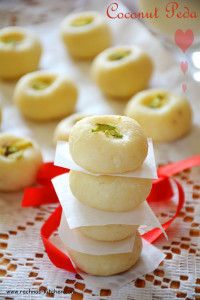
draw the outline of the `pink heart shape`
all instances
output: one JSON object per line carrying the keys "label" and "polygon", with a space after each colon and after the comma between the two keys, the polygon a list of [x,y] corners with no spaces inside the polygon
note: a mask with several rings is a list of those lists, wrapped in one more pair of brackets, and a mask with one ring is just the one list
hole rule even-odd
{"label": "pink heart shape", "polygon": [[190,29],[186,30],[185,32],[180,29],[178,29],[177,31],[176,29],[175,36],[175,41],[178,47],[184,52],[186,52],[186,51],[193,43],[194,39],[194,35],[192,30]]}
{"label": "pink heart shape", "polygon": [[184,93],[186,92],[187,88],[187,84],[185,83],[182,84],[182,89]]}
{"label": "pink heart shape", "polygon": [[188,71],[188,62],[186,61],[182,61],[181,64],[181,69],[184,74]]}

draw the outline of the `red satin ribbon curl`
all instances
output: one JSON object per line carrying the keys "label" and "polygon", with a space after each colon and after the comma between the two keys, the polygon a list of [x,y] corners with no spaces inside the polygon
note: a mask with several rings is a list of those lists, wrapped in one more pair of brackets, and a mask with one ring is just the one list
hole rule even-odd
{"label": "red satin ribbon curl", "polygon": [[61,215],[62,213],[62,209],[59,205],[56,209],[45,222],[42,227],[41,230],[41,235],[45,249],[51,262],[57,267],[58,267],[70,272],[76,273],[76,271],[71,262],[71,261],[68,256],[56,247],[49,239],[49,238],[57,229],[60,223]]}

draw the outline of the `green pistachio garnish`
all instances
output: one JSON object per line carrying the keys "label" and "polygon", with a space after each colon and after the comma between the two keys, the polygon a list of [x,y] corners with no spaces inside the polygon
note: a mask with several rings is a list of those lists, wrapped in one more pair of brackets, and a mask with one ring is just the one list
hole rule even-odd
{"label": "green pistachio garnish", "polygon": [[72,21],[71,24],[71,25],[76,27],[83,26],[87,25],[93,22],[93,17],[82,17],[78,18]]}
{"label": "green pistachio garnish", "polygon": [[165,103],[166,101],[166,99],[164,95],[158,95],[153,98],[151,100],[147,105],[148,106],[151,108],[155,109],[158,108],[162,107]]}
{"label": "green pistachio garnish", "polygon": [[119,133],[119,132],[116,127],[108,124],[103,124],[97,123],[95,129],[92,129],[92,132],[101,132],[105,133],[106,136],[109,137],[111,136],[115,138],[119,138],[118,139],[123,137],[123,135]]}
{"label": "green pistachio garnish", "polygon": [[0,42],[11,46],[14,46],[18,44],[23,40],[23,36],[20,34],[8,34],[10,35],[3,36],[0,38]]}
{"label": "green pistachio garnish", "polygon": [[15,45],[17,42],[18,41],[11,40],[7,40],[5,41],[1,41],[2,43],[11,45]]}
{"label": "green pistachio garnish", "polygon": [[19,140],[13,144],[13,147],[17,148],[19,150],[24,150],[28,148],[33,146],[31,142],[23,139],[21,139]]}
{"label": "green pistachio garnish", "polygon": [[23,150],[21,150],[16,152],[15,152],[9,155],[9,159],[19,159],[23,157]]}
{"label": "green pistachio garnish", "polygon": [[7,39],[9,40],[1,40],[1,43],[3,43],[7,45],[14,46],[20,43],[19,41],[13,40],[11,39]]}
{"label": "green pistachio garnish", "polygon": [[109,56],[109,60],[113,61],[118,60],[120,60],[128,56],[131,52],[130,50],[119,50],[113,53]]}
{"label": "green pistachio garnish", "polygon": [[38,90],[43,90],[47,88],[50,84],[50,82],[46,82],[41,80],[36,80],[38,81],[33,82],[32,87],[33,89]]}
{"label": "green pistachio garnish", "polygon": [[33,146],[31,142],[21,139],[15,142],[10,145],[11,144],[5,144],[1,146],[0,147],[0,155],[3,156],[11,158],[18,158],[22,157],[23,153],[24,150],[28,148]]}

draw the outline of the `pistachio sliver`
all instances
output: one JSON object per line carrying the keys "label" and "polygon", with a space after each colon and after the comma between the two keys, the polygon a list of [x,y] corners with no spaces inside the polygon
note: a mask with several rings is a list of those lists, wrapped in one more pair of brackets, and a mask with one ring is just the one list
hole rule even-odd
{"label": "pistachio sliver", "polygon": [[4,34],[0,37],[0,42],[6,45],[10,46],[14,46],[19,44],[23,41],[25,36],[24,35],[22,32],[8,32]]}
{"label": "pistachio sliver", "polygon": [[13,144],[13,147],[17,148],[19,150],[23,150],[27,148],[32,147],[32,143],[29,141],[23,140],[19,140],[21,141],[17,141],[17,142]]}
{"label": "pistachio sliver", "polygon": [[122,138],[123,136],[123,135],[119,133],[118,129],[116,128],[117,127],[112,125],[106,124],[97,123],[95,129],[92,129],[92,132],[102,132],[108,137],[113,136],[111,137],[118,138]]}
{"label": "pistachio sliver", "polygon": [[7,45],[13,46],[17,44],[19,42],[11,40],[6,40],[8,41],[1,40],[0,42]]}
{"label": "pistachio sliver", "polygon": [[71,25],[76,27],[88,25],[88,24],[92,23],[93,19],[92,17],[79,17],[81,18],[74,19],[71,23]]}
{"label": "pistachio sliver", "polygon": [[2,43],[10,46],[14,46],[20,43],[22,41],[20,39],[13,37],[9,37],[11,38],[1,38],[0,41]]}
{"label": "pistachio sliver", "polygon": [[151,100],[148,104],[149,107],[154,109],[162,107],[165,103],[166,102],[166,98],[165,97],[161,95],[158,95],[152,99]]}
{"label": "pistachio sliver", "polygon": [[128,56],[131,52],[130,50],[119,50],[115,52],[111,54],[110,53],[109,60],[113,61],[118,60],[120,60]]}
{"label": "pistachio sliver", "polygon": [[47,88],[50,84],[50,83],[42,81],[38,81],[40,80],[33,82],[32,87],[33,89],[38,90],[43,90]]}
{"label": "pistachio sliver", "polygon": [[[28,148],[31,147],[32,147],[32,143],[29,141],[23,140],[19,140],[10,145],[3,145],[0,149],[0,155],[3,156],[11,158],[22,156],[23,151]],[[22,154],[16,154],[20,152]]]}
{"label": "pistachio sliver", "polygon": [[16,152],[15,152],[9,155],[9,159],[20,159],[23,155],[23,150],[21,150]]}
{"label": "pistachio sliver", "polygon": [[6,148],[6,152],[5,155],[8,156],[11,154],[12,154],[18,151],[18,148],[14,146],[9,146]]}

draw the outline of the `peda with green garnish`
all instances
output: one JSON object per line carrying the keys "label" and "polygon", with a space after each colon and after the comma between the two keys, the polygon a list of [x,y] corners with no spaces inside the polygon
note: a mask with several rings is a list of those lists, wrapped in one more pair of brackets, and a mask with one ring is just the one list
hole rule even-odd
{"label": "peda with green garnish", "polygon": [[151,59],[148,54],[139,48],[135,46],[115,46],[105,50],[97,56],[93,62],[92,67],[92,75],[94,80],[103,93],[110,97],[118,99],[125,99],[129,98],[134,94],[139,91],[147,87],[153,70],[153,65]]}
{"label": "peda with green garnish", "polygon": [[62,22],[60,31],[63,42],[67,50],[71,56],[77,59],[81,59],[85,60],[92,59],[102,51],[111,45],[111,32],[109,27],[106,22],[104,16],[97,12],[93,11],[86,11],[84,12],[74,13],[67,16]]}
{"label": "peda with green garnish", "polygon": [[78,91],[75,83],[64,74],[58,74],[54,72],[46,71],[37,71],[28,74],[22,77],[17,84],[14,91],[14,101],[22,114],[27,118],[36,121],[48,121],[56,119],[60,119],[69,115],[74,112],[77,99],[78,95]]}
{"label": "peda with green garnish", "polygon": [[0,30],[0,78],[9,80],[16,79],[27,73],[37,70],[40,60],[42,49],[40,41],[36,35],[29,31],[21,27],[13,26],[9,26],[11,27],[6,27]]}
{"label": "peda with green garnish", "polygon": [[104,115],[98,116],[86,117],[75,124],[72,128],[69,138],[69,147],[71,155],[74,161],[83,168],[92,173],[107,174],[121,173],[132,171],[140,167],[146,157],[148,149],[147,139],[140,125],[135,121],[128,117],[115,115]]}
{"label": "peda with green garnish", "polygon": [[12,134],[2,133],[0,136],[0,191],[7,192],[20,190],[26,187],[31,185],[35,182],[38,170],[42,163],[42,155],[40,150],[37,144],[33,141],[27,138],[16,136]]}
{"label": "peda with green garnish", "polygon": [[176,140],[186,135],[190,131],[192,123],[192,111],[190,105],[188,101],[185,97],[176,95],[174,93],[164,89],[150,89],[139,93],[134,96],[127,105],[125,111],[125,115],[133,118],[138,121],[143,128],[147,136],[151,137],[154,141],[159,142],[168,142]]}

